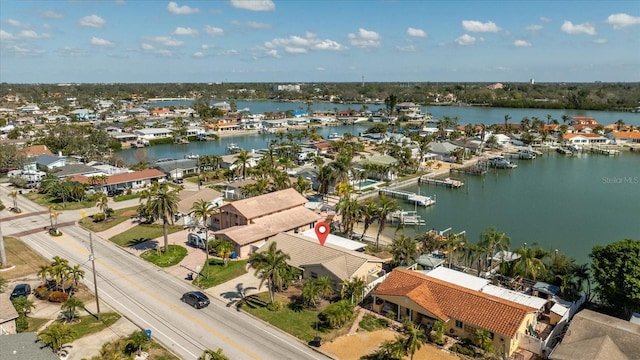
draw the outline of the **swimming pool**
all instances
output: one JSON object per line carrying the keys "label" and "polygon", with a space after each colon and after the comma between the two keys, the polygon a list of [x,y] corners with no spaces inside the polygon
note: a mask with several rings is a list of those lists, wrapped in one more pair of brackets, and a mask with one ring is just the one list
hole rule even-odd
{"label": "swimming pool", "polygon": [[372,186],[378,183],[378,181],[367,179],[353,184],[354,188],[356,189],[360,189]]}

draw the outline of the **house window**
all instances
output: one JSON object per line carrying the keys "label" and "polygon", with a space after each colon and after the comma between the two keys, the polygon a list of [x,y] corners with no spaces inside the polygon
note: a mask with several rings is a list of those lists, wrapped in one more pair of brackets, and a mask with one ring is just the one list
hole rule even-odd
{"label": "house window", "polygon": [[463,322],[458,320],[456,320],[455,325],[457,328],[461,328],[462,330],[463,326]]}
{"label": "house window", "polygon": [[317,279],[318,277],[317,273],[313,272],[311,272],[310,277],[313,279]]}

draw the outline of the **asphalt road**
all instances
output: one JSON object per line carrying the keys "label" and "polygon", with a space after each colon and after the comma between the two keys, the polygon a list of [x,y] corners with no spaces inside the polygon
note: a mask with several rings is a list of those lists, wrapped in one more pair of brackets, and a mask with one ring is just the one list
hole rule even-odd
{"label": "asphalt road", "polygon": [[[180,297],[184,292],[197,289],[189,283],[176,278],[147,262],[127,252],[105,239],[92,235],[93,239],[99,298],[141,328],[152,330],[152,337],[183,359],[196,359],[204,349],[222,348],[229,359],[272,359],[276,360],[331,359],[289,335],[230,307],[216,299],[205,309],[197,310],[181,302]],[[46,258],[57,256],[68,259],[72,265],[80,264],[85,272],[85,282],[89,289],[94,289],[90,257],[89,232],[74,224],[78,217],[78,212],[66,212],[59,216],[58,223],[67,225],[61,228],[63,235],[59,237],[52,237],[43,229],[50,225],[50,218],[45,209],[20,196],[19,205],[23,211],[21,215],[7,217],[8,211],[3,211],[2,235],[22,234],[20,238]],[[5,187],[0,185],[0,196],[5,204],[13,204]]]}

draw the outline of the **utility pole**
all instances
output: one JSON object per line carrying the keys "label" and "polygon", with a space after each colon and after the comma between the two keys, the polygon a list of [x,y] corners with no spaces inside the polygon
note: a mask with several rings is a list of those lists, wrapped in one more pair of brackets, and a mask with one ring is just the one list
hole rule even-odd
{"label": "utility pole", "polygon": [[100,308],[98,292],[97,278],[95,266],[95,258],[94,254],[92,237],[92,233],[90,231],[89,235],[90,245],[90,259],[92,264],[92,268],[94,287],[95,295],[96,299],[97,313],[97,319],[100,320]]}

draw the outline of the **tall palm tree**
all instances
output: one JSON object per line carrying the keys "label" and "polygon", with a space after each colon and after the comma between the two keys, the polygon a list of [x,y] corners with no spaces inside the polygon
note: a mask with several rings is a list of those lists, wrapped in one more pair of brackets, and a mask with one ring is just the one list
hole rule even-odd
{"label": "tall palm tree", "polygon": [[249,263],[255,270],[255,275],[260,277],[261,281],[259,286],[261,288],[265,281],[268,281],[268,287],[270,295],[271,303],[275,303],[275,292],[279,290],[284,286],[285,278],[288,266],[287,262],[291,257],[280,249],[277,249],[277,242],[272,242],[266,251],[252,253],[249,258]]}
{"label": "tall palm tree", "polygon": [[543,259],[547,257],[547,253],[537,245],[535,244],[529,248],[524,246],[514,251],[521,257],[514,262],[514,267],[519,274],[524,277],[532,280],[536,280],[540,274],[543,274],[545,270],[545,265]]}
{"label": "tall palm tree", "polygon": [[379,225],[378,230],[376,237],[376,249],[379,249],[379,238],[384,229],[386,225],[387,216],[392,213],[399,210],[399,207],[393,198],[387,198],[383,193],[379,199],[377,215]]}
{"label": "tall palm tree", "polygon": [[587,301],[590,301],[591,297],[591,287],[590,278],[591,280],[590,268],[588,264],[581,264],[574,267],[573,272],[579,283],[580,290],[584,290],[582,285],[584,281],[586,281],[587,287],[585,291],[585,296]]}
{"label": "tall palm tree", "polygon": [[419,254],[417,242],[411,238],[403,234],[398,237],[394,239],[391,245],[391,252],[393,256],[393,262],[399,266],[405,266],[414,263],[417,258]]}
{"label": "tall palm tree", "polygon": [[422,345],[426,343],[427,339],[425,332],[421,330],[419,325],[415,325],[410,319],[406,319],[403,322],[403,331],[407,336],[404,342],[404,348],[410,357],[411,360],[413,360],[415,353],[420,349]]}
{"label": "tall palm tree", "polygon": [[252,156],[247,150],[242,150],[236,154],[234,164],[241,167],[241,171],[242,177],[244,180],[246,176],[246,168]]}
{"label": "tall palm tree", "polygon": [[168,253],[168,231],[169,221],[173,226],[174,217],[177,212],[177,205],[179,201],[177,190],[172,190],[165,184],[158,188],[158,190],[152,194],[151,198],[147,205],[148,213],[154,218],[161,218],[163,222],[164,252]]}
{"label": "tall palm tree", "polygon": [[[209,241],[208,234],[208,220],[213,214],[215,210],[211,202],[207,201],[203,199],[199,199],[193,204],[192,209],[194,217],[201,220],[205,231],[205,249],[206,259],[205,266],[209,266],[209,250],[208,245]],[[206,277],[208,277],[208,271],[205,271]]]}
{"label": "tall palm tree", "polygon": [[[486,250],[485,259],[485,264],[490,267],[492,260],[491,260],[496,253],[496,251],[500,251],[504,255],[504,251],[508,251],[510,246],[511,242],[510,238],[503,232],[498,231],[494,226],[491,226],[481,233],[480,238],[478,245],[482,248]],[[505,259],[501,259],[502,262]]]}
{"label": "tall palm tree", "polygon": [[76,288],[78,287],[78,281],[84,278],[85,276],[85,271],[81,269],[80,265],[74,265],[73,267],[69,267],[67,272],[68,276],[67,274],[69,280],[73,281]]}
{"label": "tall palm tree", "polygon": [[105,192],[101,192],[97,195],[96,206],[101,212],[105,213],[106,209],[109,207],[107,194],[103,193]]}
{"label": "tall palm tree", "polygon": [[360,207],[360,215],[363,220],[363,231],[360,240],[362,241],[366,233],[370,226],[377,217],[378,208],[377,204],[370,199],[367,199]]}
{"label": "tall palm tree", "polygon": [[234,251],[235,251],[235,247],[234,244],[229,241],[225,240],[216,240],[213,245],[216,251],[217,255],[223,258],[223,263],[225,267],[228,265],[228,260],[231,256]]}
{"label": "tall palm tree", "polygon": [[43,344],[44,345],[51,348],[54,353],[59,354],[63,346],[68,343],[74,340],[74,336],[75,332],[72,328],[67,325],[60,323],[53,323],[44,330],[38,334],[38,336]]}
{"label": "tall palm tree", "polygon": [[293,186],[295,190],[299,192],[300,194],[304,194],[306,191],[310,189],[311,185],[311,183],[303,178],[303,177],[299,175],[296,180],[296,181]]}
{"label": "tall palm tree", "polygon": [[324,165],[319,168],[318,175],[319,188],[318,191],[324,198],[329,192],[330,187],[332,186],[336,178],[335,173],[333,169],[330,165]]}
{"label": "tall palm tree", "polygon": [[504,117],[504,128],[505,134],[507,134],[509,133],[508,128],[508,122],[512,117],[508,114],[507,113]]}

